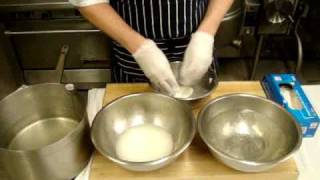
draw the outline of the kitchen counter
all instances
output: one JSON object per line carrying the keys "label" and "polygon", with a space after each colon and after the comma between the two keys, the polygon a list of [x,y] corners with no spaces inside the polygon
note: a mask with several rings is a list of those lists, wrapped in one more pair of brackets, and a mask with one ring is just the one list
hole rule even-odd
{"label": "kitchen counter", "polygon": [[1,0],[0,5],[0,12],[17,11],[37,10],[41,9],[42,10],[61,9],[75,9],[75,7],[70,4],[68,0]]}
{"label": "kitchen counter", "polygon": [[[156,171],[141,173],[128,171],[118,166],[98,153],[94,154],[91,167],[90,180],[118,179],[116,180],[137,179],[141,180],[146,179],[162,179],[166,180],[181,179],[188,179],[207,180],[211,179],[228,180],[248,180],[252,179],[257,180],[267,180],[271,179],[280,180],[296,180],[298,177],[298,171],[295,162],[291,159],[268,171],[260,173],[243,173],[227,167],[212,157],[204,143],[201,140],[199,136],[196,136],[193,142],[190,146],[175,162],[164,168]],[[211,99],[223,95],[233,93],[247,93],[261,96],[265,95],[259,82],[221,82],[217,88],[211,96],[193,104],[194,113],[196,116],[202,106],[207,103]],[[104,105],[118,97],[128,94],[140,92],[147,92],[152,90],[147,84],[109,84],[107,86],[104,101]]]}

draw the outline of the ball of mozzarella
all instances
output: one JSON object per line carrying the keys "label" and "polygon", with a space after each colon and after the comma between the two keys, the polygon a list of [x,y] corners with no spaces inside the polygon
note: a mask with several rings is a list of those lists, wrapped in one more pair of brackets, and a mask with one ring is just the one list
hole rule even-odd
{"label": "ball of mozzarella", "polygon": [[164,129],[158,126],[148,124],[144,124],[130,128],[124,131],[119,137],[116,143],[116,153],[119,158],[126,161],[137,162],[143,162],[155,160],[159,159],[168,155],[172,152],[173,148],[173,143],[172,136]]}
{"label": "ball of mozzarella", "polygon": [[192,87],[186,86],[180,86],[177,90],[174,95],[175,98],[186,98],[190,97],[193,93],[193,91],[194,91]]}

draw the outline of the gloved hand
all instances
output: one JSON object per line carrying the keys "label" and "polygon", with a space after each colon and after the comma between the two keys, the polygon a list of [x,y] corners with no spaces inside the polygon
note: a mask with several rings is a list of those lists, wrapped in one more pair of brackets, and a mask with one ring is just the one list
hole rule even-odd
{"label": "gloved hand", "polygon": [[176,79],[171,69],[169,62],[164,54],[157,46],[152,40],[148,39],[143,43],[135,53],[133,53],[133,56],[138,64],[145,74],[153,84],[160,88],[160,90],[165,91],[171,95],[173,95],[178,87],[178,84]]}
{"label": "gloved hand", "polygon": [[180,78],[179,80],[182,85],[191,86],[198,83],[208,70],[212,62],[213,58],[214,36],[205,32],[202,32],[198,31],[193,34],[190,41],[185,53],[184,56],[180,73]]}

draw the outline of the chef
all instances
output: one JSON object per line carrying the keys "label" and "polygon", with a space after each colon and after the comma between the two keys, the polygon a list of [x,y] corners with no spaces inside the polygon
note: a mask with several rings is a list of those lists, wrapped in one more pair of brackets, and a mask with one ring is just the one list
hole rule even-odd
{"label": "chef", "polygon": [[[141,82],[149,80],[163,90],[173,95],[179,86],[178,84],[189,86],[197,83],[208,70],[213,61],[213,55],[214,37],[221,22],[225,14],[232,5],[233,0],[70,0],[71,3],[78,7],[83,16],[113,39],[112,45],[113,77],[116,82]],[[179,81],[174,76],[169,63],[169,61],[183,60]]]}

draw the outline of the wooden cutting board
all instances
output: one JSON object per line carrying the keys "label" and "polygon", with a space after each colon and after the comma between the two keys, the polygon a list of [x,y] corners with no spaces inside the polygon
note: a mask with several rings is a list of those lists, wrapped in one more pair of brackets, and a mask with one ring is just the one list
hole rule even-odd
{"label": "wooden cutting board", "polygon": [[[207,148],[198,135],[196,135],[195,139],[187,150],[173,163],[161,169],[150,172],[132,172],[124,169],[118,166],[98,153],[95,153],[91,169],[90,180],[130,180],[128,179],[145,180],[149,179],[162,180],[296,180],[298,176],[298,173],[296,165],[293,159],[289,160],[270,170],[262,173],[243,173],[232,169],[225,166],[214,158],[209,152]],[[247,93],[261,96],[265,96],[262,88],[259,82],[220,82],[220,84],[210,97],[194,103],[192,104],[194,109],[194,114],[197,115],[198,111],[211,99],[223,95],[233,93]],[[106,90],[104,101],[105,104],[121,96],[133,93],[151,91],[151,88],[146,84],[108,84]]]}

